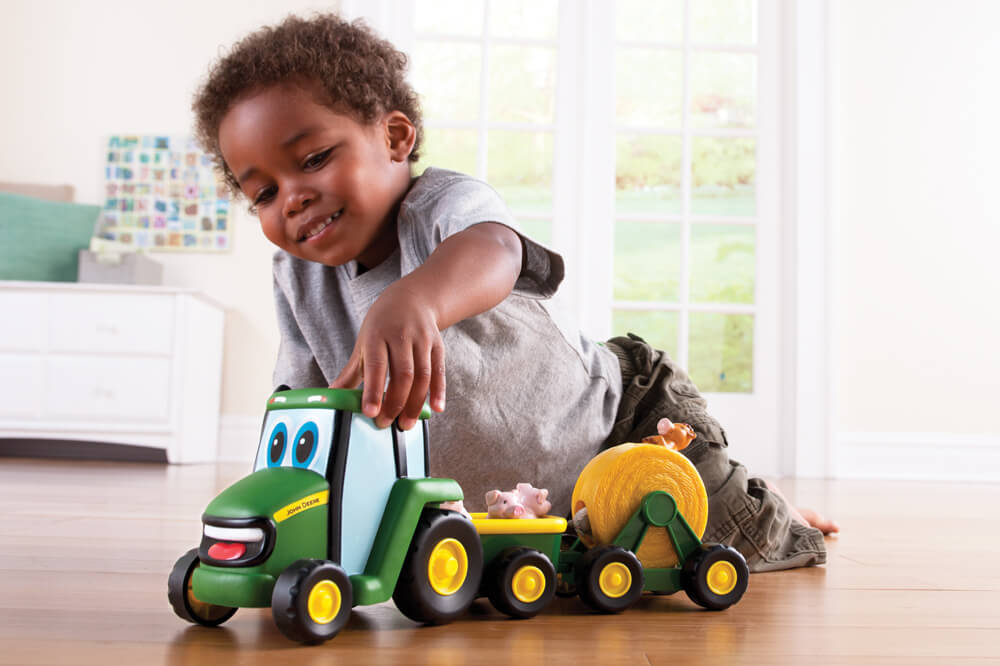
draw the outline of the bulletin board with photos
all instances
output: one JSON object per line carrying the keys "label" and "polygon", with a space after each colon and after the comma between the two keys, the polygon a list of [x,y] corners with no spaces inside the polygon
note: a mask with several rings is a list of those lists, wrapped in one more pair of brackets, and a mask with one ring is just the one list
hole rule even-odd
{"label": "bulletin board with photos", "polygon": [[117,135],[108,138],[104,174],[105,198],[96,236],[119,242],[139,250],[156,251],[228,251],[231,246],[231,203],[228,189],[214,170],[211,158],[202,151],[191,136]]}

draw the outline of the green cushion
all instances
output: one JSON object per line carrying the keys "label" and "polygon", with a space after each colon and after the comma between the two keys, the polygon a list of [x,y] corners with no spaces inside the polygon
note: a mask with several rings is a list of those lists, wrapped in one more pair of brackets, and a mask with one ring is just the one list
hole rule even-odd
{"label": "green cushion", "polygon": [[100,210],[100,206],[48,201],[31,197],[0,192],[0,280],[49,281],[77,281],[79,250],[88,247]]}

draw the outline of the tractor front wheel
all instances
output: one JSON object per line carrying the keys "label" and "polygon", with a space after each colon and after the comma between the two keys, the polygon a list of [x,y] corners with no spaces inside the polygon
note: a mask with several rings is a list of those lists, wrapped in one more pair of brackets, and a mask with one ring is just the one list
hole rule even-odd
{"label": "tractor front wheel", "polygon": [[303,559],[293,563],[282,572],[275,584],[272,594],[272,613],[279,630],[290,639],[304,643],[319,643],[332,638],[346,625],[353,605],[352,586],[345,571],[331,561]]}
{"label": "tractor front wheel", "polygon": [[399,610],[411,620],[428,624],[443,624],[451,621],[463,613],[476,598],[482,577],[483,565],[482,546],[477,532],[471,521],[457,512],[426,509],[422,515],[404,562],[392,597]]}
{"label": "tractor front wheel", "polygon": [[168,599],[175,613],[181,618],[189,622],[211,627],[220,625],[233,616],[238,608],[210,604],[198,600],[194,594],[192,587],[192,574],[200,564],[198,549],[191,549],[176,562],[168,578]]}
{"label": "tractor front wheel", "polygon": [[706,545],[691,554],[685,562],[682,573],[682,585],[689,598],[695,603],[709,610],[722,610],[734,604],[740,600],[748,586],[749,570],[745,560],[741,554],[733,548],[718,544]]}

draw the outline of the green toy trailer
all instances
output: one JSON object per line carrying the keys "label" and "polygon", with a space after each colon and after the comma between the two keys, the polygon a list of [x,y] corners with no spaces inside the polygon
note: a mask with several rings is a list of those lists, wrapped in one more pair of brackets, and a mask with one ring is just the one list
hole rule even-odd
{"label": "green toy trailer", "polygon": [[[178,559],[168,579],[168,598],[178,617],[207,627],[224,623],[241,607],[270,607],[277,626],[289,639],[314,644],[334,637],[346,623],[353,606],[376,604],[392,598],[401,612],[415,621],[433,624],[447,623],[462,614],[477,597],[485,595],[500,612],[527,619],[547,607],[559,588],[578,591],[583,601],[603,612],[618,612],[630,606],[644,590],[666,594],[683,588],[694,601],[707,608],[722,609],[738,601],[747,587],[747,566],[738,552],[723,546],[703,546],[678,511],[670,494],[649,493],[612,545],[590,548],[566,536],[564,518],[494,519],[439,509],[440,503],[464,499],[456,481],[428,477],[428,410],[423,411],[419,427],[404,433],[395,426],[379,430],[360,410],[361,391],[336,389],[277,390],[269,399],[253,472],[220,493],[205,509],[201,544]],[[633,554],[650,528],[667,530],[683,564],[670,569],[643,569]]]}

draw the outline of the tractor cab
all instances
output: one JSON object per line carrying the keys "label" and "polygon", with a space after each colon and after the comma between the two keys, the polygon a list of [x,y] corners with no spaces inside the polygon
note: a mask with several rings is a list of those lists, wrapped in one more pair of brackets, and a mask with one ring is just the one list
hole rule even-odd
{"label": "tractor cab", "polygon": [[[360,413],[360,391],[333,389],[306,389],[277,392],[269,399],[254,467],[254,474],[277,467],[308,470],[325,478],[329,489],[326,499],[327,525],[327,549],[322,558],[338,562],[349,576],[363,572],[393,485],[400,478],[422,478],[427,476],[427,435],[426,413],[419,427],[405,433],[394,424],[385,429],[377,429],[372,420]],[[319,498],[312,505],[283,507],[293,513],[317,505]],[[276,521],[290,516],[275,514]]]}
{"label": "tractor cab", "polygon": [[310,558],[337,563],[348,576],[363,574],[394,485],[401,478],[425,478],[427,473],[427,421],[407,433],[395,426],[377,430],[372,420],[360,413],[361,391],[338,389],[279,390],[269,397],[252,473],[224,490],[208,506],[203,515],[203,538],[197,553],[200,565],[191,575],[201,601],[229,606],[263,607],[272,604],[272,590],[277,577],[295,560]]}

